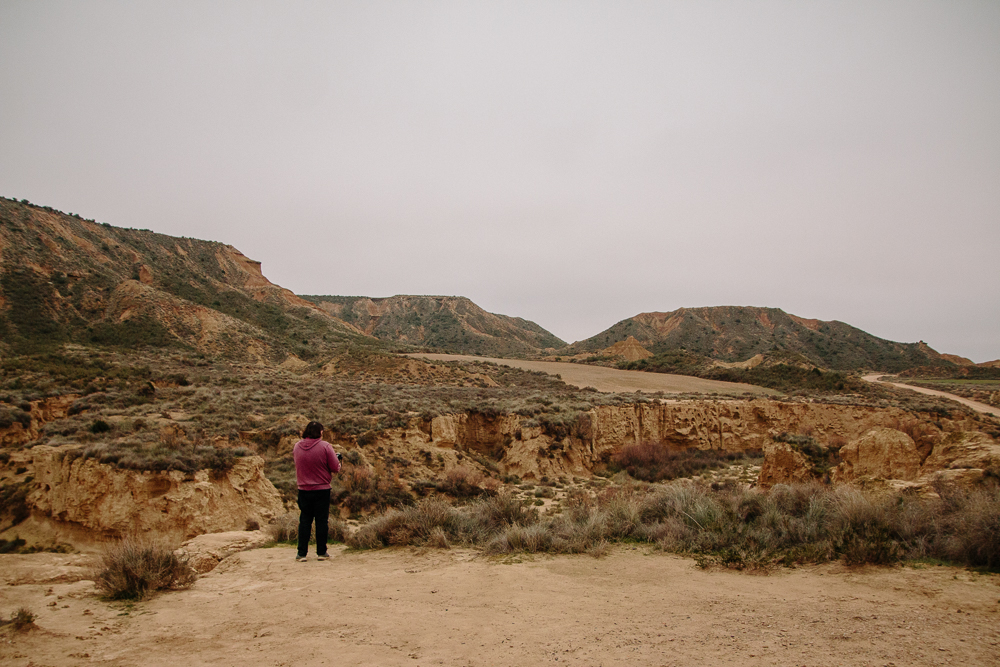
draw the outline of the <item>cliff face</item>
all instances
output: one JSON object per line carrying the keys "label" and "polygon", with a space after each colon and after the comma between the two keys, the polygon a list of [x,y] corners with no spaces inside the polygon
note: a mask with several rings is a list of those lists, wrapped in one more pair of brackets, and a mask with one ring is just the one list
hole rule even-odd
{"label": "cliff face", "polygon": [[502,472],[530,479],[544,476],[587,475],[624,445],[648,440],[667,443],[674,447],[734,451],[761,450],[781,433],[810,433],[817,441],[839,443],[855,440],[872,428],[911,422],[926,424],[925,438],[933,441],[953,432],[978,430],[979,424],[966,419],[942,420],[893,408],[871,408],[805,403],[788,403],[761,399],[742,401],[695,401],[661,402],[622,406],[603,406],[581,414],[574,423],[556,432],[518,415],[451,414],[437,417],[422,428],[416,423],[405,429],[394,429],[379,435],[373,445],[419,461],[422,452],[453,454],[448,450],[463,450],[492,460]]}
{"label": "cliff face", "polygon": [[73,457],[78,450],[75,446],[61,447],[38,446],[30,450],[34,478],[33,489],[26,498],[31,511],[60,522],[72,523],[105,536],[116,536],[131,532],[150,533],[179,541],[199,534],[243,529],[250,520],[263,525],[284,512],[279,494],[263,474],[263,459],[256,457],[240,458],[230,470],[216,474],[209,471],[199,471],[192,476],[176,471],[158,473],[123,470],[91,460]]}
{"label": "cliff face", "polygon": [[0,345],[23,351],[65,342],[128,345],[186,345],[207,353],[254,359],[268,358],[280,361],[288,354],[323,350],[338,342],[367,339],[358,329],[264,278],[260,262],[246,258],[238,249],[222,243],[174,237],[143,230],[119,228],[25,203],[0,197]]}

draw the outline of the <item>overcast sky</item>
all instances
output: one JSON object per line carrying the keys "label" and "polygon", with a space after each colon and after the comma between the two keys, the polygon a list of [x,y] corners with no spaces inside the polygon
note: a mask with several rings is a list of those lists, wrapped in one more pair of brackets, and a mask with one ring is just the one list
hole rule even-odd
{"label": "overcast sky", "polygon": [[917,341],[982,362],[1000,355],[1000,1],[812,2],[579,2],[57,2],[3,0],[0,4],[0,193],[117,225],[227,242],[262,263],[267,278],[298,293],[385,296],[399,293],[465,295],[489,311],[531,319],[567,341],[581,340],[639,312],[714,305],[773,306],[804,317],[841,320],[892,341]]}

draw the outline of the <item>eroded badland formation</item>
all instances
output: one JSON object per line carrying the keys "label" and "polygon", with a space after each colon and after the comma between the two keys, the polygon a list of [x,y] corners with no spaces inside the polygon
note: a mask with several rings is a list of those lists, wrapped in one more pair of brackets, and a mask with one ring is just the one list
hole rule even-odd
{"label": "eroded badland formation", "polygon": [[[184,628],[184,595],[219,597],[245,630],[212,629],[210,641],[257,646],[265,658],[319,664],[324,652],[281,655],[276,637],[294,630],[257,619],[248,596],[256,590],[268,604],[291,604],[268,586],[291,558],[288,548],[254,551],[294,522],[295,488],[291,449],[308,420],[319,419],[346,464],[333,489],[338,528],[356,549],[398,544],[475,548],[398,556],[396,565],[367,551],[341,553],[359,609],[406,617],[429,634],[422,609],[434,620],[437,639],[347,623],[326,639],[355,664],[462,664],[567,661],[571,664],[709,662],[839,664],[830,657],[845,647],[840,664],[933,664],[947,655],[975,664],[995,663],[999,591],[993,575],[898,572],[920,595],[896,594],[889,572],[871,576],[874,589],[841,565],[816,566],[832,587],[811,602],[827,612],[814,629],[803,615],[774,636],[766,619],[807,605],[809,583],[788,572],[749,582],[661,552],[695,555],[701,564],[770,569],[781,563],[898,562],[921,554],[965,565],[1000,566],[997,481],[1000,477],[1000,417],[1000,368],[936,352],[925,344],[884,341],[843,323],[806,320],[773,308],[717,307],[640,314],[571,346],[530,321],[485,312],[465,298],[300,296],[267,281],[259,264],[228,245],[103,225],[23,202],[0,198],[0,547],[6,587],[0,594],[0,618],[23,602],[38,614],[36,635],[10,634],[0,656],[17,664],[159,664],[153,646],[175,636],[137,618],[119,619],[88,582],[93,555],[108,541],[137,532],[169,543],[203,577],[192,590],[155,599],[149,609]],[[970,525],[988,538],[973,547],[951,544],[959,519],[938,519],[933,539],[869,518],[790,547],[770,532],[769,541],[730,547],[708,539],[710,519],[754,527],[780,509],[802,519],[864,500],[895,498],[915,512],[958,500],[987,503]],[[595,391],[546,373],[469,359],[443,363],[405,353],[444,352],[590,365],[699,378],[687,393]],[[492,620],[497,610],[476,607],[471,591],[495,571],[483,554],[513,554],[519,577],[545,589],[545,575],[571,578],[560,592],[507,594],[550,615],[516,615],[511,634],[498,631],[482,654],[465,648],[479,617]],[[585,627],[640,613],[610,594],[620,567],[642,572],[642,590],[669,597],[654,576],[685,577],[688,619],[673,618],[668,607],[634,621],[633,635],[601,631],[602,645],[563,616],[592,590]],[[861,378],[865,373],[893,374],[903,382],[973,398],[975,407]],[[603,560],[522,562],[517,554],[547,552],[612,553]],[[170,645],[190,661],[216,664],[236,658],[193,643]],[[658,565],[608,546],[623,540],[660,550]],[[948,628],[959,600],[977,637],[967,642]],[[922,624],[946,649],[918,647],[904,628]],[[713,601],[712,586],[741,588],[749,601]],[[485,503],[508,503],[509,518],[487,527]],[[439,513],[424,531],[398,510]],[[565,639],[548,643],[530,628],[548,623]],[[448,625],[448,606],[464,610],[465,625]],[[781,581],[798,597],[780,612]],[[712,630],[700,639],[690,614]],[[437,586],[443,598],[426,598],[421,590]],[[850,644],[874,629],[865,649]],[[878,533],[879,549],[858,543]],[[591,589],[578,578],[596,572]],[[76,640],[88,650],[62,650]]]}

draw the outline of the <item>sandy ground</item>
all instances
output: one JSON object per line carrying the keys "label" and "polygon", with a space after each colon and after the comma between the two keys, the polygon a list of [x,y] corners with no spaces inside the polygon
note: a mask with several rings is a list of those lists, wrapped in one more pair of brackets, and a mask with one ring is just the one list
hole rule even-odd
{"label": "sandy ground", "polygon": [[603,392],[629,392],[640,391],[647,392],[684,393],[689,392],[738,394],[746,392],[759,395],[778,395],[777,391],[753,385],[710,380],[687,376],[624,370],[564,362],[535,361],[446,354],[416,353],[407,355],[437,361],[483,361],[533,371],[539,371],[558,376],[568,384],[582,388],[589,386]]}
{"label": "sandy ground", "polygon": [[1000,663],[1000,577],[944,567],[849,570],[837,564],[778,571],[767,576],[697,569],[692,560],[655,552],[644,546],[621,546],[603,559],[579,556],[490,559],[471,551],[398,549],[375,552],[334,551],[332,561],[295,563],[291,547],[254,550],[232,556],[186,591],[170,592],[136,605],[103,602],[94,597],[91,582],[77,580],[87,557],[50,554],[0,557],[0,611],[5,617],[22,604],[37,612],[37,629],[25,634],[0,634],[0,664],[11,667],[34,665],[482,665],[762,665],[995,665]]}
{"label": "sandy ground", "polygon": [[945,392],[901,383],[883,382],[880,378],[885,375],[881,373],[865,375],[862,379],[871,382],[886,384],[896,387],[913,391],[919,393],[941,397],[956,401],[973,409],[979,412],[989,414],[996,416],[1000,416],[1000,409],[990,405]]}

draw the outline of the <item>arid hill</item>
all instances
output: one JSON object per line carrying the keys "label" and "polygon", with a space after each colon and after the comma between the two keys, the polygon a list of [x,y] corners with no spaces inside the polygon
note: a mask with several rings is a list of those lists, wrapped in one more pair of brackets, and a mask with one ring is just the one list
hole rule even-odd
{"label": "arid hill", "polygon": [[133,346],[143,344],[193,348],[204,353],[229,357],[281,361],[291,354],[310,358],[345,342],[368,339],[360,330],[264,278],[260,263],[246,257],[235,248],[222,243],[174,237],[143,230],[119,228],[15,200],[0,198],[0,344],[10,351],[31,351],[66,343]]}
{"label": "arid hill", "polygon": [[451,296],[422,296],[398,295],[386,298],[330,296],[306,296],[302,297],[338,318],[381,340],[458,353],[516,357],[540,354],[543,350],[566,346],[565,342],[531,321],[487,312],[465,297]]}
{"label": "arid hill", "polygon": [[630,337],[655,355],[679,350],[726,362],[742,362],[756,355],[774,352],[795,353],[816,366],[837,370],[869,368],[893,372],[916,366],[951,366],[954,362],[922,343],[900,343],[884,340],[842,322],[800,318],[776,308],[722,306],[698,308],[683,308],[670,312],[648,312],[622,321],[603,332],[559,351],[563,354],[598,353]]}

